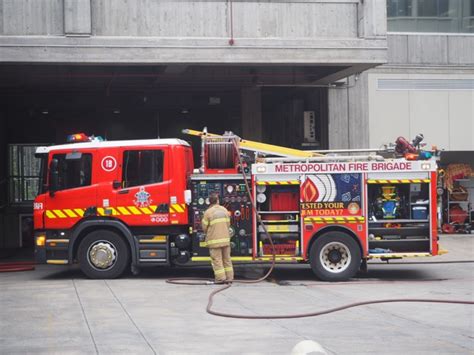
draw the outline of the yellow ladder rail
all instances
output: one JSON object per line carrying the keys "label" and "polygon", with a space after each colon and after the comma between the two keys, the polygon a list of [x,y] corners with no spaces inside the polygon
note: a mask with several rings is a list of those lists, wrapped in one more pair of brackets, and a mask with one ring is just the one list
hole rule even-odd
{"label": "yellow ladder rail", "polygon": [[[286,157],[295,157],[308,158],[313,157],[324,156],[323,154],[307,151],[290,148],[274,145],[258,142],[242,139],[241,138],[239,144],[241,148],[261,153],[281,156]],[[182,132],[189,135],[201,137],[221,138],[225,138],[225,136],[189,129],[184,129]]]}

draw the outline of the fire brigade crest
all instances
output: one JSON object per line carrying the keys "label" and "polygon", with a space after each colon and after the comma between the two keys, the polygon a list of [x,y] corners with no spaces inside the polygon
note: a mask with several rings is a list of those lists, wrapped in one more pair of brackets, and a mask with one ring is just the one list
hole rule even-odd
{"label": "fire brigade crest", "polygon": [[135,194],[135,198],[134,203],[137,207],[149,207],[152,201],[153,200],[149,197],[151,196],[145,189],[143,186],[139,188],[139,191]]}

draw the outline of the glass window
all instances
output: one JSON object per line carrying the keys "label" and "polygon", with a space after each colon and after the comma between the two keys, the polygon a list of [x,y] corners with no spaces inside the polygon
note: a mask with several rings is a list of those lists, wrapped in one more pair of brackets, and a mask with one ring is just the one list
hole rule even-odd
{"label": "glass window", "polygon": [[37,157],[40,159],[40,171],[39,178],[40,178],[38,186],[38,194],[42,194],[46,192],[47,192],[47,184],[48,164],[48,154],[40,154],[42,155]]}
{"label": "glass window", "polygon": [[40,160],[35,158],[35,152],[38,145],[17,144],[9,145],[9,160],[8,199],[11,204],[23,203],[33,201],[38,192],[39,188],[40,166],[41,168]]}
{"label": "glass window", "polygon": [[160,150],[133,150],[133,151],[124,151],[123,161],[122,184],[123,188],[158,183],[163,181],[164,161],[164,153]]}
{"label": "glass window", "polygon": [[387,16],[390,17],[400,17],[411,16],[412,10],[412,5],[410,0],[388,0],[387,3]]}
{"label": "glass window", "polygon": [[474,0],[387,0],[387,9],[388,31],[397,32],[424,32],[457,33],[474,33]]}
{"label": "glass window", "polygon": [[74,188],[87,186],[91,185],[92,167],[92,158],[91,154],[81,154],[81,158],[69,159],[66,154],[57,154],[52,157],[58,160],[58,190],[62,190]]}
{"label": "glass window", "polygon": [[439,15],[438,10],[438,0],[418,0],[418,5],[417,9],[418,13],[418,16],[423,17],[435,17]]}

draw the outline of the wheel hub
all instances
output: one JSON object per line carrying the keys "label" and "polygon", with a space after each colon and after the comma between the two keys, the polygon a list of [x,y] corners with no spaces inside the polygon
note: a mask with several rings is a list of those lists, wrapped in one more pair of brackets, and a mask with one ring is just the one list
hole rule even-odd
{"label": "wheel hub", "polygon": [[90,247],[89,254],[89,260],[94,267],[101,269],[106,269],[111,267],[115,263],[116,257],[116,252],[115,248],[111,243],[107,242],[98,242]]}
{"label": "wheel hub", "polygon": [[329,261],[336,264],[341,260],[342,256],[339,250],[334,249],[330,251],[329,250],[328,257]]}
{"label": "wheel hub", "polygon": [[340,242],[330,242],[323,247],[320,253],[320,260],[323,268],[332,273],[338,273],[342,272],[348,268],[350,264],[351,260],[351,255],[350,251],[346,245]]}

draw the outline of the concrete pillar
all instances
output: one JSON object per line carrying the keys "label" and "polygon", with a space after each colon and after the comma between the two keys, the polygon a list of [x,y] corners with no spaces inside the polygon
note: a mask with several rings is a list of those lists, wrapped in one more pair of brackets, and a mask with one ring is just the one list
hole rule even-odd
{"label": "concrete pillar", "polygon": [[241,106],[242,128],[242,137],[246,139],[258,141],[262,141],[262,111],[261,88],[255,88],[243,88],[241,92]]}
{"label": "concrete pillar", "polygon": [[349,141],[351,149],[365,148],[369,148],[370,143],[369,138],[368,93],[368,74],[366,72],[354,77],[351,77],[350,82],[349,97]]}
{"label": "concrete pillar", "polygon": [[329,149],[345,149],[368,148],[370,144],[369,140],[368,93],[368,73],[363,73],[355,77],[353,76],[349,78],[347,87],[333,88],[329,89],[328,107],[329,119],[329,125],[328,129],[329,135]]}
{"label": "concrete pillar", "polygon": [[360,37],[367,38],[382,37],[386,36],[387,26],[386,1],[376,0],[366,0],[360,2],[358,12],[359,16],[358,20],[359,26],[358,32]]}
{"label": "concrete pillar", "polygon": [[347,89],[343,88],[332,88],[328,90],[328,143],[329,149],[345,149],[349,148],[349,134],[348,130],[349,124],[348,97]]}
{"label": "concrete pillar", "polygon": [[92,26],[91,19],[91,0],[64,0],[64,24],[65,34],[71,36],[87,36],[91,35],[91,30]]}

